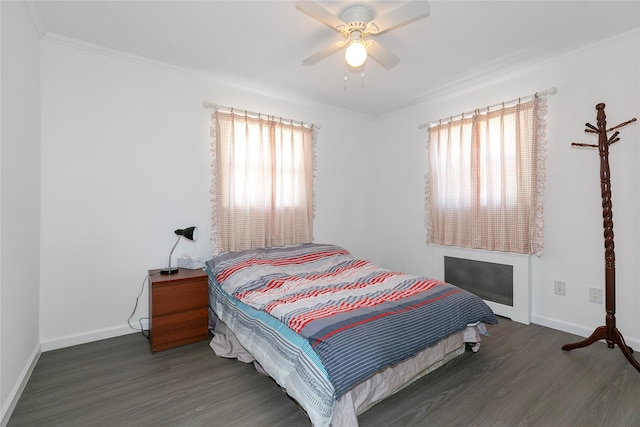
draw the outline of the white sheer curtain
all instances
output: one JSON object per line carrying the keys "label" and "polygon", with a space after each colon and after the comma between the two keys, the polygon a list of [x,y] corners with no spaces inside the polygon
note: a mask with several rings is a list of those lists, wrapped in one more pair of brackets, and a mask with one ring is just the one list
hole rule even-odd
{"label": "white sheer curtain", "polygon": [[313,238],[314,198],[313,190],[315,130],[302,124],[286,123],[271,117],[254,117],[231,112],[217,111],[212,114],[211,135],[211,148],[213,156],[212,173],[212,238],[214,253],[280,246],[311,242]]}
{"label": "white sheer curtain", "polygon": [[429,129],[428,155],[429,159],[429,171],[426,176],[425,208],[426,212],[427,242],[443,245],[527,254],[541,255],[543,244],[543,212],[546,146],[545,139],[545,123],[546,103],[544,98],[535,98],[530,101],[465,118],[434,126]]}

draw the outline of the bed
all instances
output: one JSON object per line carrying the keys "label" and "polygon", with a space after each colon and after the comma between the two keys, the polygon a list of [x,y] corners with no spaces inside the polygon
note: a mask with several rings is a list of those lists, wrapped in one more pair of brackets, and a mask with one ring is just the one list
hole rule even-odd
{"label": "bed", "polygon": [[218,356],[236,358],[247,363],[253,362],[259,371],[272,377],[279,386],[301,406],[314,426],[357,426],[357,415],[424,375],[463,353],[469,344],[477,352],[481,335],[486,334],[485,324],[497,324],[496,316],[480,298],[449,283],[382,269],[370,262],[354,258],[346,249],[335,245],[314,243],[280,248],[273,248],[221,254],[206,263],[209,280],[210,329],[214,332],[211,346]]}

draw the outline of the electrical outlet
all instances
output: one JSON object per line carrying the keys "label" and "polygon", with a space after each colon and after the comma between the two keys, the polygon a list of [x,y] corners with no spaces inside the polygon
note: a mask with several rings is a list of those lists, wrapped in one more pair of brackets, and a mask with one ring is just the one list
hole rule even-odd
{"label": "electrical outlet", "polygon": [[601,288],[589,288],[589,301],[592,303],[602,304],[603,302],[603,289]]}
{"label": "electrical outlet", "polygon": [[554,283],[554,293],[557,295],[565,296],[566,294],[566,283],[563,281],[555,280]]}

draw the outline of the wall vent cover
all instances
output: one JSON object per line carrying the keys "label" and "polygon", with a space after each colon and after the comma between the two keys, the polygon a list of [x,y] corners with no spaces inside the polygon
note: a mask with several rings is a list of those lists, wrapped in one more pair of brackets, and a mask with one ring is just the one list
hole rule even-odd
{"label": "wall vent cover", "polygon": [[444,275],[445,281],[477,295],[486,300],[513,307],[513,266],[483,261],[444,256]]}

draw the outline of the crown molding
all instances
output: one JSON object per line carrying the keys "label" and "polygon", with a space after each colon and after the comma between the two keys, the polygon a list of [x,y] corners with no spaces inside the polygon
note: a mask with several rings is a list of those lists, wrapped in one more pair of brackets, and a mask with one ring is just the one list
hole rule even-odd
{"label": "crown molding", "polygon": [[45,36],[47,32],[46,27],[42,18],[39,10],[35,1],[36,0],[23,0],[23,4],[24,3],[30,16],[35,29],[40,39],[41,39]]}
{"label": "crown molding", "polygon": [[156,60],[150,58],[87,42],[55,33],[47,32],[41,39],[46,42],[68,47],[89,53],[109,57],[115,59],[165,71],[215,82],[216,85],[220,85],[228,88],[285,102],[292,103],[310,105],[326,106],[326,104],[322,104],[310,99],[298,97],[293,94],[283,94],[279,91],[256,86],[249,82],[231,79],[227,76],[213,72],[197,70],[179,66]]}
{"label": "crown molding", "polygon": [[406,102],[395,111],[399,111],[424,102],[435,100],[442,100],[459,97],[478,90],[488,88],[513,79],[521,75],[530,73],[553,62],[582,55],[602,48],[626,39],[633,39],[640,40],[640,29],[634,29],[564,53],[544,58],[537,58],[505,66],[508,58],[496,61],[483,69],[469,74],[451,82],[441,85]]}

